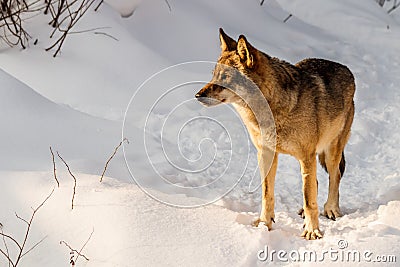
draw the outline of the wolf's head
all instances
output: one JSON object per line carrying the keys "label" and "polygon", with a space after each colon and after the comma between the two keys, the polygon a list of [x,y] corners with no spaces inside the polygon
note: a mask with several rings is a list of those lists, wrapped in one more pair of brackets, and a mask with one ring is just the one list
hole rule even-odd
{"label": "wolf's head", "polygon": [[196,98],[203,104],[207,106],[213,106],[222,103],[241,103],[246,90],[248,90],[249,86],[245,86],[246,82],[245,80],[252,79],[257,61],[260,56],[259,51],[249,44],[249,43],[243,35],[240,35],[237,42],[230,37],[220,28],[220,36],[221,53],[217,63],[213,72],[213,76],[210,82],[206,85],[196,94]]}

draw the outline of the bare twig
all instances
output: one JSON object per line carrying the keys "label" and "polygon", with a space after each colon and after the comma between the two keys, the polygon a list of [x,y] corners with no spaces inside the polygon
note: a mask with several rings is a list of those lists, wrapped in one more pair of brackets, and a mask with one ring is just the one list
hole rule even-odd
{"label": "bare twig", "polygon": [[73,179],[74,181],[73,192],[71,204],[71,207],[73,210],[74,206],[74,200],[76,192],[77,179],[76,178],[72,173],[69,166],[66,162],[60,155],[57,150],[57,152],[56,152],[58,156],[65,165],[70,175]]}
{"label": "bare twig", "polygon": [[[25,233],[24,238],[22,242],[18,242],[15,238],[10,235],[4,233],[2,229],[1,230],[0,234],[3,238],[4,243],[6,247],[6,252],[1,249],[0,248],[0,253],[6,258],[11,266],[16,267],[22,258],[39,245],[46,237],[43,238],[34,245],[29,249],[25,252],[25,246],[28,239],[33,220],[36,214],[39,210],[51,196],[54,192],[54,188],[53,188],[49,195],[35,208],[34,209],[32,208],[33,211],[31,216],[29,220],[24,219],[16,214],[16,217],[20,220],[24,222],[27,226]],[[5,238],[7,238],[13,242],[15,243],[15,244],[18,248],[18,254],[16,257],[15,261],[12,260],[8,252],[8,248],[6,244]]]}
{"label": "bare twig", "polygon": [[112,27],[98,27],[96,28],[83,30],[77,31],[71,31],[70,34],[77,34],[89,32],[93,32],[97,30],[108,29]]}
{"label": "bare twig", "polygon": [[[61,51],[62,46],[76,24],[95,3],[99,2],[94,10],[97,11],[103,2],[103,0],[22,0],[0,0],[0,41],[4,42],[11,47],[19,45],[24,49],[26,48],[30,39],[34,40],[34,44],[37,44],[37,39],[32,38],[26,29],[25,25],[25,21],[28,17],[25,15],[33,12],[37,15],[42,14],[48,14],[51,18],[49,24],[54,28],[50,36],[51,39],[56,33],[59,34],[57,40],[49,47],[45,51],[56,49],[52,57],[56,57]],[[165,0],[170,9],[171,11],[171,8],[167,0]],[[105,35],[112,37],[106,34]]]}
{"label": "bare twig", "polygon": [[165,0],[165,4],[166,3],[168,7],[170,12],[172,11],[170,4],[168,1],[169,0]]}
{"label": "bare twig", "polygon": [[58,188],[60,186],[59,182],[57,178],[56,171],[56,167],[54,154],[52,150],[52,148],[50,145],[50,151],[52,156],[53,168],[54,179],[56,180]]}
{"label": "bare twig", "polygon": [[[57,30],[62,35],[56,40],[54,44],[47,48],[46,47],[46,51],[48,51],[56,47],[58,47],[52,57],[56,57],[60,51],[66,38],[76,24],[84,15],[94,3],[97,0],[81,0],[80,5],[79,3],[75,9],[75,3],[77,3],[77,0],[72,0],[70,3],[66,0],[59,0],[61,1],[65,1],[64,7],[59,9],[56,16],[57,24],[53,32],[50,36],[51,38]],[[62,26],[65,24],[66,22],[66,26]],[[54,22],[55,17],[53,17]]]}
{"label": "bare twig", "polygon": [[[10,259],[10,256],[6,240],[4,235],[2,235],[3,242],[6,250],[6,257],[8,261],[8,266],[10,267],[12,262]],[[4,234],[3,230],[3,226],[0,222],[0,229],[2,234]]]}
{"label": "bare twig", "polygon": [[283,22],[286,23],[292,16],[292,14],[289,14],[284,20]]}
{"label": "bare twig", "polygon": [[80,255],[81,256],[85,258],[86,260],[90,260],[82,254],[81,253],[84,248],[87,244],[91,238],[94,232],[94,228],[92,228],[92,232],[90,234],[88,238],[85,242],[81,248],[78,253],[78,255],[75,261],[75,263],[78,259]]}
{"label": "bare twig", "polygon": [[263,0],[260,2],[260,6],[262,6],[263,5],[265,0]]}
{"label": "bare twig", "polygon": [[95,7],[94,11],[96,11],[97,12],[100,6],[103,4],[104,0],[101,0],[97,6]]}
{"label": "bare twig", "polygon": [[37,12],[41,10],[44,6],[40,0],[29,1],[29,5],[25,0],[0,0],[0,27],[2,30],[2,34],[0,38],[2,40],[8,45],[12,47],[18,45],[19,45],[24,49],[26,48],[28,40],[32,38],[25,28],[25,21],[27,13]]}
{"label": "bare twig", "polygon": [[111,38],[117,41],[120,41],[117,38],[109,34],[104,32],[99,32],[95,30],[105,29],[109,29],[111,27],[100,27],[96,28],[90,29],[78,31],[72,31],[68,33],[71,34],[78,34],[82,33],[93,32],[95,34],[101,34]]}
{"label": "bare twig", "polygon": [[383,7],[384,4],[386,0],[376,0],[381,7]]}
{"label": "bare twig", "polygon": [[[51,192],[45,199],[37,208],[33,209],[33,212],[29,221],[28,223],[27,221],[27,229],[25,235],[25,236],[21,245],[21,249],[17,258],[16,263],[15,261],[15,266],[17,266],[19,261],[22,257],[23,251],[26,244],[32,223],[32,222],[37,211],[44,205],[46,201],[50,198],[54,191],[54,187]],[[22,220],[25,221],[26,223],[26,220]]]}
{"label": "bare twig", "polygon": [[10,263],[11,265],[11,266],[15,267],[16,266],[13,262],[8,253],[4,252],[1,248],[0,251],[0,253],[3,254],[3,255],[7,260],[9,264],[10,267]]}
{"label": "bare twig", "polygon": [[33,245],[33,246],[21,255],[21,257],[25,256],[26,255],[30,252],[45,240],[48,236],[46,236],[44,237]]}
{"label": "bare twig", "polygon": [[89,259],[84,255],[79,252],[75,249],[74,249],[66,242],[62,240],[61,242],[60,240],[60,244],[63,244],[70,249],[70,251],[78,254],[78,256],[82,256],[84,259],[88,261]]}
{"label": "bare twig", "polygon": [[4,237],[9,239],[14,242],[16,246],[20,249],[21,249],[21,247],[17,240],[16,239],[9,235],[5,234],[3,232],[1,233],[0,234],[1,235]]}
{"label": "bare twig", "polygon": [[393,6],[386,12],[389,14],[393,11],[400,6],[400,2],[398,3],[397,4],[397,0],[394,0]]}
{"label": "bare twig", "polygon": [[113,153],[109,159],[107,161],[105,165],[104,169],[100,178],[100,181],[101,183],[104,176],[107,169],[109,163],[115,155],[125,140],[129,145],[129,142],[127,138],[124,138],[115,149]]}
{"label": "bare twig", "polygon": [[[82,251],[87,244],[91,238],[94,232],[94,227],[88,238],[79,251],[73,248],[65,241],[64,240],[60,241],[60,244],[64,244],[65,246],[69,248],[70,252],[70,254],[72,254],[71,258],[71,262],[73,266],[77,261],[79,257],[83,257],[86,261],[89,261],[89,258],[83,254],[82,255]],[[75,260],[73,254],[76,253],[76,257]]]}
{"label": "bare twig", "polygon": [[107,33],[103,32],[94,32],[94,34],[101,34],[111,38],[115,40],[116,41],[120,41],[118,39],[111,35]]}
{"label": "bare twig", "polygon": [[29,225],[29,222],[21,217],[19,216],[18,215],[15,211],[15,216],[20,220],[24,222],[28,225]]}

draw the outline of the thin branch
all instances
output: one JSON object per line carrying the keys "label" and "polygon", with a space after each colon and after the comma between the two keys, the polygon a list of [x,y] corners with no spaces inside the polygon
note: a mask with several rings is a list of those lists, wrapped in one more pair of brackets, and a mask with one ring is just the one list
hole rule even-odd
{"label": "thin branch", "polygon": [[[10,261],[10,256],[6,240],[5,241],[5,237],[6,236],[2,235],[3,242],[6,250],[6,257],[8,260],[8,266],[10,267],[10,266],[12,263],[11,259]],[[0,222],[0,226],[1,234],[5,234],[3,232],[3,226]]]}
{"label": "thin branch", "polygon": [[94,10],[95,11],[97,12],[100,6],[103,4],[104,0],[101,0]]}
{"label": "thin branch", "polygon": [[88,30],[72,31],[68,33],[71,34],[78,34],[82,33],[91,32],[98,30],[105,29],[109,29],[112,27],[97,27],[99,28],[87,29]]}
{"label": "thin branch", "polygon": [[172,10],[169,2],[167,1],[169,0],[165,0],[165,4],[166,3],[168,7],[170,12],[172,12]]}
{"label": "thin branch", "polygon": [[61,242],[60,240],[60,244],[63,244],[69,248],[71,252],[77,253],[79,255],[77,256],[82,256],[85,260],[89,261],[89,259],[84,255],[80,253],[75,249],[74,249],[66,242],[62,240]]}
{"label": "thin branch", "polygon": [[263,0],[260,2],[260,6],[262,6],[263,5],[265,0]]}
{"label": "thin branch", "polygon": [[53,166],[53,172],[54,178],[57,183],[58,188],[60,186],[59,181],[57,178],[56,171],[56,167],[54,154],[52,150],[52,148],[50,145],[50,150],[52,158]]}
{"label": "thin branch", "polygon": [[16,244],[19,249],[22,249],[20,245],[16,239],[15,239],[11,236],[3,233],[2,231],[0,234],[1,235],[4,237],[8,238]]}
{"label": "thin branch", "polygon": [[28,225],[29,225],[29,222],[21,217],[19,216],[18,215],[15,211],[15,216],[19,219],[24,222]]}
{"label": "thin branch", "polygon": [[[93,4],[97,0],[83,0],[77,8],[76,10],[72,11],[71,8],[75,4],[76,0],[75,0],[70,3],[66,3],[65,8],[60,12],[62,13],[68,10],[68,14],[58,23],[50,37],[54,35],[55,31],[62,33],[60,37],[56,40],[54,44],[46,49],[47,52],[57,46],[57,48],[53,56],[55,58],[60,51],[66,38],[76,23],[80,20]],[[65,20],[69,20],[68,24],[65,28],[61,28],[61,26]]]}
{"label": "thin branch", "polygon": [[[40,204],[34,209],[30,219],[27,223],[27,228],[25,234],[25,236],[21,245],[20,244],[21,249],[20,250],[17,258],[15,262],[15,265],[16,267],[23,256],[23,254],[27,239],[28,239],[29,234],[32,223],[33,220],[36,213],[45,203],[52,195],[55,189],[54,187],[51,192],[44,200],[41,204]],[[26,220],[23,220],[22,218],[22,220],[26,222]],[[26,254],[25,252],[24,256]]]}
{"label": "thin branch", "polygon": [[400,3],[395,3],[398,1],[395,0],[393,5],[392,8],[391,8],[386,12],[389,14],[393,11],[400,6]]}
{"label": "thin branch", "polygon": [[75,261],[76,263],[80,255],[81,257],[82,255],[86,260],[90,260],[86,257],[85,258],[83,254],[81,254],[81,253],[84,248],[87,244],[91,238],[94,232],[94,228],[92,228],[92,232],[90,234],[88,238],[79,251],[78,254],[77,258],[76,259]]}
{"label": "thin branch", "polygon": [[60,155],[57,150],[57,154],[58,156],[62,161],[65,165],[69,173],[73,179],[74,181],[73,192],[71,204],[71,208],[73,209],[74,205],[74,201],[76,190],[77,180],[75,176],[73,175],[69,167],[69,166],[66,162]]}
{"label": "thin branch", "polygon": [[78,31],[72,31],[67,34],[78,34],[90,32],[95,31],[92,33],[97,34],[99,34],[104,35],[111,38],[116,41],[118,41],[120,40],[115,37],[107,33],[103,32],[98,32],[94,30],[104,29],[108,29],[111,27],[100,27],[96,28],[90,29]]}
{"label": "thin branch", "polygon": [[118,39],[111,35],[104,32],[94,32],[94,34],[101,34],[111,38],[115,40],[116,41],[120,41]]}
{"label": "thin branch", "polygon": [[[23,241],[21,245],[21,250],[19,252],[17,259],[15,263],[16,267],[18,264],[18,263],[22,257],[22,255],[26,242],[28,238],[31,226],[32,221],[35,214],[35,210],[32,214],[31,218],[27,226],[27,231],[26,229],[25,235]],[[54,189],[53,190],[54,192]]]}
{"label": "thin branch", "polygon": [[3,22],[0,26],[3,30],[3,34],[0,38],[2,40],[8,45],[12,47],[18,45],[20,45],[24,50],[27,46],[27,42],[32,38],[29,33],[25,29],[23,23],[26,18],[25,14],[39,11],[41,6],[37,7],[37,4],[41,2],[40,0],[30,1],[29,4],[24,0],[2,0],[1,3],[0,22]]}
{"label": "thin branch", "polygon": [[292,16],[292,14],[290,14],[284,19],[283,23],[286,23]]}
{"label": "thin branch", "polygon": [[0,253],[3,254],[8,261],[8,263],[12,265],[14,267],[16,266],[13,262],[11,258],[9,257],[8,253],[6,253],[1,249],[0,248]]}
{"label": "thin branch", "polygon": [[40,241],[39,241],[33,245],[33,246],[21,255],[21,257],[22,257],[29,253],[30,252],[45,240],[48,236],[43,237]]}
{"label": "thin branch", "polygon": [[47,196],[43,202],[39,205],[38,206],[38,207],[32,210],[34,211],[33,215],[46,203],[44,202],[48,202],[46,201],[51,197],[54,192],[55,188],[54,187],[48,196]]}
{"label": "thin branch", "polygon": [[[4,244],[6,248],[6,252],[1,249],[0,248],[0,253],[7,259],[9,264],[8,264],[10,267],[10,263],[13,267],[16,267],[22,258],[30,252],[40,244],[47,236],[43,238],[38,242],[34,244],[31,248],[26,251],[24,251],[27,240],[29,235],[33,220],[36,214],[39,210],[52,195],[55,189],[56,188],[53,188],[49,195],[39,204],[36,208],[32,209],[33,211],[29,221],[20,217],[16,212],[15,214],[17,218],[25,223],[26,223],[27,227],[25,233],[24,239],[23,239],[22,243],[18,242],[14,237],[4,234],[1,223],[1,230],[0,235],[2,236]],[[9,252],[7,244],[5,238],[7,238],[15,243],[15,244],[18,248],[18,254],[15,260],[15,262],[13,262],[9,254]]]}
{"label": "thin branch", "polygon": [[100,182],[102,182],[104,176],[107,169],[109,163],[115,155],[125,140],[129,145],[129,140],[126,138],[124,138],[115,149],[113,153],[109,159],[107,161],[105,165],[104,169],[100,178]]}

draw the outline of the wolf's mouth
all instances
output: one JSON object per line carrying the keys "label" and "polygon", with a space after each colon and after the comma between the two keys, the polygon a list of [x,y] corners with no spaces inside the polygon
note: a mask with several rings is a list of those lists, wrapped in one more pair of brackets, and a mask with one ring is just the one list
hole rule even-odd
{"label": "wolf's mouth", "polygon": [[196,95],[196,99],[202,104],[208,107],[217,105],[222,103],[226,101],[226,99],[219,100],[217,99],[206,97],[204,97]]}

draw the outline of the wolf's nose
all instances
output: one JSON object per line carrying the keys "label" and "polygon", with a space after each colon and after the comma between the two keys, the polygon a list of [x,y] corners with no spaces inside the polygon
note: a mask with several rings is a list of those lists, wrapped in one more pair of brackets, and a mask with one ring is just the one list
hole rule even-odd
{"label": "wolf's nose", "polygon": [[201,97],[201,95],[202,94],[198,93],[194,96],[197,98]]}

